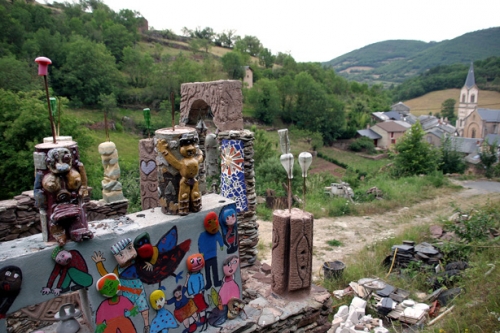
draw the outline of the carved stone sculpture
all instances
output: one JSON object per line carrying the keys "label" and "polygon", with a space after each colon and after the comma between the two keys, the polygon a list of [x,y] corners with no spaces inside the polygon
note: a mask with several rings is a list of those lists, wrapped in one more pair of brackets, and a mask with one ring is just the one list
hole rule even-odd
{"label": "carved stone sculpture", "polygon": [[272,258],[273,263],[272,268],[272,290],[278,294],[284,294],[302,290],[309,290],[312,282],[312,260],[313,238],[313,215],[295,208],[290,211],[286,210],[278,210],[273,213],[273,235]]}
{"label": "carved stone sculpture", "polygon": [[242,85],[241,81],[235,80],[220,80],[208,82],[185,83],[181,85],[181,102],[180,106],[181,118],[181,124],[186,125],[195,125],[199,119],[207,115],[210,111],[213,115],[213,121],[217,128],[222,131],[229,130],[243,130],[242,104],[243,105]]}
{"label": "carved stone sculpture", "polygon": [[103,200],[108,203],[119,201],[125,199],[123,195],[122,188],[122,184],[118,180],[120,176],[120,168],[118,162],[118,153],[116,146],[113,142],[102,142],[98,147],[99,155],[100,153],[104,171],[104,178],[102,181],[102,190]]}
{"label": "carved stone sculpture", "polygon": [[[35,160],[36,170],[34,192],[37,207],[40,211],[43,237],[45,241],[57,241],[60,245],[64,245],[68,239],[79,242],[85,239],[93,239],[93,233],[89,230],[84,207],[84,198],[88,196],[87,179],[84,165],[79,159],[78,147],[76,142],[69,140],[55,143],[45,143],[36,145]],[[40,164],[40,157],[46,161]]]}
{"label": "carved stone sculpture", "polygon": [[[197,212],[201,210],[201,194],[199,188],[197,177],[200,163],[204,162],[204,155],[198,147],[198,140],[197,135],[190,133],[184,133],[180,138],[178,142],[168,142],[164,139],[159,139],[156,146],[158,151],[168,163],[171,166],[176,170],[181,177],[179,183],[177,200],[178,206],[178,215],[187,215],[190,211]],[[178,146],[181,158],[176,157],[173,152],[171,146]],[[175,189],[174,185],[169,189],[170,183],[165,190],[172,191],[170,190]]]}

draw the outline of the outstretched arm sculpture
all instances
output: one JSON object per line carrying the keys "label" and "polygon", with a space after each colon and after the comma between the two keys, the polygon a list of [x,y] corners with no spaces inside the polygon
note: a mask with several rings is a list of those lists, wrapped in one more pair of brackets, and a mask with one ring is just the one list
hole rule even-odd
{"label": "outstretched arm sculpture", "polygon": [[179,141],[180,148],[179,151],[183,158],[179,160],[173,155],[167,141],[163,139],[158,140],[157,145],[158,152],[162,154],[167,162],[178,171],[182,177],[179,184],[178,202],[179,212],[180,215],[187,215],[190,211],[197,212],[201,210],[201,194],[198,187],[198,182],[197,178],[200,164],[204,161],[204,156],[202,151],[196,146],[197,140],[192,134],[184,134]]}

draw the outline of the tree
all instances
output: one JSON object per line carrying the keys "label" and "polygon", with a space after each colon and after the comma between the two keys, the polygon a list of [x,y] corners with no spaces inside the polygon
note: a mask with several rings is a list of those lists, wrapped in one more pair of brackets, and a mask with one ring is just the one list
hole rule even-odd
{"label": "tree", "polygon": [[454,108],[456,103],[455,99],[450,98],[450,99],[445,100],[442,104],[441,109],[441,116],[447,118],[450,124],[454,124],[456,122],[457,118],[455,114]]}
{"label": "tree", "polygon": [[[11,198],[25,190],[33,187],[34,179],[34,173],[33,154],[35,145],[43,142],[43,137],[50,137],[51,133],[47,107],[44,91],[36,91],[15,93],[0,89],[0,160],[0,181],[2,185],[2,191],[0,191],[0,199]],[[88,134],[88,130],[74,119],[70,119],[63,114],[61,121],[61,135],[72,135],[73,139],[78,142],[81,152],[90,146],[92,139]]]}
{"label": "tree", "polygon": [[262,48],[259,53],[258,55],[259,59],[259,64],[265,67],[266,68],[272,68],[276,57],[274,56],[268,48]]}
{"label": "tree", "polygon": [[221,57],[221,61],[223,66],[224,71],[228,74],[229,79],[237,80],[243,78],[245,73],[244,68],[245,64],[241,53],[236,51],[232,51],[225,54]]}
{"label": "tree", "polygon": [[257,37],[253,36],[245,36],[245,37],[236,41],[235,44],[234,49],[242,53],[247,53],[254,57],[258,56],[259,53],[262,47],[262,45]]}
{"label": "tree", "polygon": [[153,66],[154,62],[152,57],[148,53],[142,54],[138,49],[130,47],[125,47],[123,50],[123,54],[122,71],[129,75],[129,84],[135,87],[143,88],[147,86],[153,73]]}
{"label": "tree", "polygon": [[25,90],[30,90],[33,86],[34,83],[30,74],[29,67],[27,63],[17,60],[12,56],[0,58],[0,68],[2,68],[2,75],[0,75],[0,89],[10,90],[15,92]]}
{"label": "tree", "polygon": [[279,112],[280,105],[279,100],[279,95],[277,86],[275,81],[265,78],[256,82],[252,89],[249,92],[249,101],[254,107],[255,111],[254,116],[258,119],[266,124],[272,124]]}
{"label": "tree", "polygon": [[395,152],[394,157],[393,172],[396,177],[403,177],[430,173],[434,171],[438,168],[438,152],[430,144],[423,140],[425,134],[419,121],[413,125],[395,145]]}
{"label": "tree", "polygon": [[102,43],[95,43],[76,35],[70,43],[66,45],[67,53],[67,62],[58,70],[54,70],[54,89],[60,94],[69,98],[76,103],[83,103],[83,105],[93,106],[97,105],[99,95],[118,91],[123,81],[122,77],[115,64],[115,59]]}
{"label": "tree", "polygon": [[498,142],[494,141],[494,142],[489,143],[485,140],[482,145],[480,154],[479,155],[481,163],[485,171],[485,176],[492,179],[494,171],[493,165],[497,162],[498,158],[496,150],[498,146]]}
{"label": "tree", "polygon": [[458,173],[463,174],[466,168],[466,164],[463,158],[456,148],[456,144],[453,144],[452,137],[446,136],[442,142],[440,149],[441,154],[440,157],[439,169],[445,174],[452,173]]}

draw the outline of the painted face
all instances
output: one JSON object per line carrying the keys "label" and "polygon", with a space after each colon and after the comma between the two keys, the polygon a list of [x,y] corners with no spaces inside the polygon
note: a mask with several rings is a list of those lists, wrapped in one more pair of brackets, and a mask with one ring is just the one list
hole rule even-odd
{"label": "painted face", "polygon": [[150,302],[153,308],[157,310],[159,310],[164,307],[165,303],[165,295],[163,291],[159,290],[156,290],[152,292],[150,296]]}
{"label": "painted face", "polygon": [[238,267],[239,259],[236,257],[230,257],[229,260],[224,262],[223,268],[223,272],[225,276],[233,276],[236,271]]}
{"label": "painted face", "polygon": [[179,288],[179,287],[175,289],[173,294],[176,299],[180,299],[182,297],[182,293],[181,288]]}
{"label": "painted face", "polygon": [[236,215],[234,211],[233,212],[231,215],[227,216],[225,221],[226,225],[231,226],[235,224],[236,222]]}
{"label": "painted face", "polygon": [[133,260],[137,257],[137,253],[135,249],[134,248],[132,243],[129,243],[126,247],[115,255],[114,256],[116,260],[121,267],[127,266]]}
{"label": "painted face", "polygon": [[208,213],[204,220],[204,225],[206,230],[211,234],[215,234],[218,232],[219,228],[219,224],[217,216],[215,213],[216,212],[211,212],[209,213]]}
{"label": "painted face", "polygon": [[56,263],[57,263],[64,266],[68,265],[72,259],[72,256],[70,252],[66,251],[63,250],[58,253],[55,259]]}
{"label": "painted face", "polygon": [[22,278],[22,274],[21,269],[16,266],[8,266],[0,269],[0,295],[7,294],[21,290]]}
{"label": "painted face", "polygon": [[96,284],[96,288],[100,294],[106,297],[111,298],[115,296],[118,292],[118,291],[120,284],[117,276],[113,273],[110,273],[105,275],[98,280]]}
{"label": "painted face", "polygon": [[50,171],[55,174],[66,173],[71,169],[71,165],[73,160],[71,153],[67,148],[55,148],[50,150],[47,154],[46,160],[46,164]]}
{"label": "painted face", "polygon": [[205,263],[202,254],[198,253],[189,256],[186,261],[188,269],[191,272],[197,272],[199,271],[204,267]]}

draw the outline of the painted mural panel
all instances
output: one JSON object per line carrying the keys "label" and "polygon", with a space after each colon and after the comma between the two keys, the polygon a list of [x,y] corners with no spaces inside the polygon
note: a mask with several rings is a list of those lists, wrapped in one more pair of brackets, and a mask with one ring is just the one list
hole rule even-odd
{"label": "painted mural panel", "polygon": [[[16,274],[19,289],[13,285],[12,292],[0,293],[2,315],[6,315],[28,305],[38,304],[76,290],[82,295],[87,295],[90,305],[90,316],[96,332],[106,333],[111,332],[181,333],[200,332],[211,327],[219,327],[232,318],[241,299],[241,274],[239,266],[239,252],[233,244],[238,235],[231,231],[237,224],[236,203],[223,204],[219,202],[228,200],[218,195],[209,195],[214,197],[211,203],[205,204],[206,210],[183,217],[165,215],[161,212],[148,210],[136,215],[129,215],[131,223],[110,222],[104,227],[105,222],[97,222],[91,226],[96,236],[93,240],[81,243],[69,242],[63,246],[43,242],[40,235],[32,236],[21,249],[8,244],[0,244],[0,251],[10,254],[0,260],[1,273]],[[5,332],[5,321],[0,321],[0,332]],[[14,271],[13,263],[19,263]]]}

